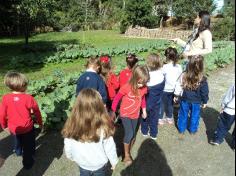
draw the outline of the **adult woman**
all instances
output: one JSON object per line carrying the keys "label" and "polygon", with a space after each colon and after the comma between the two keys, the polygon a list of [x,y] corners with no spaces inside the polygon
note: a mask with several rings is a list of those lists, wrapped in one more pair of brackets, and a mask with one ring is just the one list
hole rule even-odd
{"label": "adult woman", "polygon": [[211,21],[209,12],[205,11],[200,11],[197,18],[195,19],[194,24],[195,24],[197,28],[195,29],[193,33],[190,37],[188,41],[189,42],[186,42],[178,38],[173,39],[175,42],[183,47],[183,55],[186,57],[194,55],[204,55],[212,52],[212,34],[210,30],[210,21]]}

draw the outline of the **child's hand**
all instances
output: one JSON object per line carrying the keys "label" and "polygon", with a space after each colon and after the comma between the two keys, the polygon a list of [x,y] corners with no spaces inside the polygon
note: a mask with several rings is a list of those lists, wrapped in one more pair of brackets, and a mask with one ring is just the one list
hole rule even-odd
{"label": "child's hand", "polygon": [[10,134],[10,132],[8,128],[4,128],[6,129],[2,129],[7,133]]}
{"label": "child's hand", "polygon": [[173,103],[178,103],[179,99],[178,97],[174,97],[173,101],[175,102]]}
{"label": "child's hand", "polygon": [[111,167],[111,171],[112,169],[114,171],[116,167],[116,165],[115,165]]}
{"label": "child's hand", "polygon": [[116,116],[115,112],[111,111],[110,114],[110,116],[113,122],[115,121],[116,117]]}
{"label": "child's hand", "polygon": [[142,117],[144,119],[148,118],[147,117],[147,113],[146,110],[143,110]]}
{"label": "child's hand", "polygon": [[202,107],[204,110],[207,106],[207,104],[203,104]]}

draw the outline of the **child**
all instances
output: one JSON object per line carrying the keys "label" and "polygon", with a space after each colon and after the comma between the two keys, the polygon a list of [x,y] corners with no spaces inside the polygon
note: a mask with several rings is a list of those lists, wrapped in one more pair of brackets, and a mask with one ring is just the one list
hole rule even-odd
{"label": "child", "polygon": [[62,134],[64,138],[65,150],[66,156],[70,159],[78,164],[80,168],[80,176],[86,176],[90,175],[97,176],[107,176],[108,169],[108,159],[112,165],[112,169],[115,169],[116,164],[118,163],[118,159],[116,151],[116,147],[112,136],[114,133],[114,128],[110,120],[109,121],[109,116],[104,105],[101,97],[97,91],[93,89],[83,89],[79,94],[72,110],[70,118],[68,118],[62,131]]}
{"label": "child", "polygon": [[130,153],[131,148],[134,141],[137,126],[139,117],[140,109],[140,107],[142,107],[143,113],[143,118],[146,118],[146,106],[145,95],[147,92],[146,83],[148,82],[149,78],[148,68],[145,66],[134,66],[131,78],[128,83],[121,87],[118,93],[114,99],[112,104],[112,108],[113,112],[115,112],[118,104],[121,99],[122,99],[120,107],[120,118],[121,118],[125,133],[124,140],[124,147],[125,155],[123,161],[124,161],[126,165],[128,165],[132,163],[132,159]]}
{"label": "child", "polygon": [[[226,135],[230,129],[232,125],[235,121],[235,84],[228,89],[228,90],[222,101],[221,108],[222,106],[222,109],[219,121],[218,122],[217,129],[216,129],[214,138],[209,142],[213,145],[220,145],[223,141],[223,139]],[[235,128],[233,134],[232,148],[235,149]]]}
{"label": "child", "polygon": [[[190,56],[189,59],[189,64],[188,64],[186,72],[183,73],[180,78],[176,86],[175,93],[176,96],[180,97],[180,108],[178,118],[178,128],[180,133],[183,134],[188,127],[190,134],[194,134],[197,132],[199,124],[200,119],[201,103],[203,104],[202,107],[205,108],[209,99],[208,95],[209,93],[207,78],[203,76],[204,67],[203,60],[204,60],[203,56],[199,55],[195,55],[197,56]],[[190,112],[190,122],[188,122],[188,116]],[[175,96],[174,101],[176,102],[179,100]]]}
{"label": "child", "polygon": [[135,54],[128,54],[128,56],[126,58],[127,68],[126,68],[120,72],[119,77],[119,81],[120,87],[124,86],[127,82],[128,84],[128,82],[131,77],[132,73],[132,69],[136,64],[138,61],[138,59]]}
{"label": "child", "polygon": [[[177,65],[178,59],[178,54],[176,49],[170,47],[165,50],[165,53],[167,64],[164,65],[162,70],[165,77],[165,86],[162,98],[161,118],[159,120],[159,124],[162,125],[166,122],[169,124],[173,124],[174,123],[173,116],[173,107],[174,91],[176,84],[176,83],[178,79],[182,73],[182,69],[180,65],[178,63]],[[163,118],[164,114],[165,111],[166,119]]]}
{"label": "child", "polygon": [[143,136],[147,136],[149,134],[152,139],[156,140],[158,131],[157,127],[159,116],[160,118],[161,110],[161,99],[163,92],[165,84],[164,77],[162,70],[161,71],[162,63],[159,55],[154,54],[150,54],[147,58],[146,62],[149,69],[150,80],[147,84],[148,88],[148,94],[146,95],[147,109],[147,118],[141,120],[141,131],[143,135]]}
{"label": "child", "polygon": [[101,66],[101,70],[100,74],[106,84],[106,87],[108,95],[107,106],[108,110],[112,109],[111,108],[111,104],[116,94],[117,90],[119,87],[119,80],[117,76],[112,72],[112,66],[111,57],[107,56],[101,56],[100,58]]}
{"label": "child", "polygon": [[23,165],[25,169],[29,169],[33,166],[34,162],[33,156],[35,152],[35,141],[34,122],[31,116],[32,111],[36,118],[35,120],[38,125],[42,128],[42,120],[40,111],[37,103],[31,95],[25,93],[27,88],[28,82],[27,78],[22,74],[17,72],[8,72],[4,78],[4,82],[7,87],[12,90],[12,93],[7,94],[2,97],[2,103],[0,107],[0,122],[3,129],[7,128],[13,136],[15,141],[15,153],[19,156],[23,154]]}
{"label": "child", "polygon": [[88,61],[86,65],[87,70],[86,71],[86,72],[81,75],[77,82],[76,95],[78,95],[81,90],[87,88],[92,88],[98,91],[102,97],[104,104],[108,103],[107,102],[107,93],[105,84],[103,80],[98,73],[100,70],[101,65],[100,61],[98,57],[91,57]]}

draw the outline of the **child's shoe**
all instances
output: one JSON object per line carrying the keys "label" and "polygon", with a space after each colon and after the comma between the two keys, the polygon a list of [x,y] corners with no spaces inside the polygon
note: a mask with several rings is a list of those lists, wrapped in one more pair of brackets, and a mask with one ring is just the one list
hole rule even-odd
{"label": "child's shoe", "polygon": [[157,140],[157,137],[153,137],[151,136],[149,137],[153,140]]}
{"label": "child's shoe", "polygon": [[221,145],[220,144],[217,140],[212,140],[211,139],[210,144],[217,146]]}
{"label": "child's shoe", "polygon": [[166,121],[165,119],[159,119],[158,121],[158,125],[164,125]]}
{"label": "child's shoe", "polygon": [[167,117],[166,122],[171,125],[174,124],[174,119],[172,118],[168,118]]}

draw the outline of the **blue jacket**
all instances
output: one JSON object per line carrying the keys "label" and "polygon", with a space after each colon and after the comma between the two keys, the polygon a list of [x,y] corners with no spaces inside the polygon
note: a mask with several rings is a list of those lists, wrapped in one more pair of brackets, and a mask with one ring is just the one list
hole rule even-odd
{"label": "blue jacket", "polygon": [[105,84],[103,80],[97,73],[93,72],[92,72],[86,71],[88,72],[83,73],[80,77],[77,82],[76,93],[76,97],[82,89],[88,88],[92,88],[98,91],[102,97],[104,104],[106,104],[107,100],[107,93]]}
{"label": "blue jacket", "polygon": [[200,103],[207,104],[207,103],[209,99],[209,90],[207,80],[205,77],[204,80],[201,82],[199,87],[195,90],[188,90],[184,89],[183,92],[181,99],[181,100],[186,101],[192,103]]}
{"label": "blue jacket", "polygon": [[161,99],[163,94],[163,92],[165,85],[165,80],[159,84],[153,86],[149,86],[148,88],[148,92],[146,96],[146,103],[147,109],[157,108],[155,107],[160,106]]}

